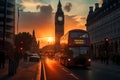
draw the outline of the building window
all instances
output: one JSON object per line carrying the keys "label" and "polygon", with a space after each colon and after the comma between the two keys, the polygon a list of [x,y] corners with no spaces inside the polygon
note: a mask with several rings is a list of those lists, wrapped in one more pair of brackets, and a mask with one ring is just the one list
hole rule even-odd
{"label": "building window", "polygon": [[113,6],[116,6],[116,3],[114,3]]}

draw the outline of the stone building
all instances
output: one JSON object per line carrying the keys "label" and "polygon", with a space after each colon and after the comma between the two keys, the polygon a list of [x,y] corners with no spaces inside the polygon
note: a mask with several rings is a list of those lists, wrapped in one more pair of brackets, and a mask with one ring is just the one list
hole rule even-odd
{"label": "stone building", "polygon": [[104,47],[105,43],[104,45],[104,39],[107,38],[109,39],[109,53],[110,57],[114,55],[118,55],[119,57],[120,53],[120,0],[103,0],[103,3],[101,7],[100,8],[98,3],[95,4],[95,8],[92,7],[94,6],[89,7],[90,9],[89,8],[89,13],[87,19],[86,28],[87,26],[87,31],[89,32],[91,44],[91,49],[93,54],[92,55],[93,57],[98,58],[102,55],[103,55],[105,46]]}
{"label": "stone building", "polygon": [[14,30],[15,26],[15,0],[0,0],[0,48],[5,49],[5,51],[9,51],[10,49],[14,47],[14,34],[15,28]]}

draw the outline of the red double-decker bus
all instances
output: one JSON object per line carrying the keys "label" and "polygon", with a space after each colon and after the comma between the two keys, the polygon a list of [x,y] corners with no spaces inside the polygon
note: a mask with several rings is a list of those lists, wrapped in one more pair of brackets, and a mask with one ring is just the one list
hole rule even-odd
{"label": "red double-decker bus", "polygon": [[69,32],[62,36],[60,40],[61,50],[58,55],[59,61],[60,63],[66,66],[70,66],[81,65],[85,67],[91,66],[90,65],[91,60],[89,54],[90,56],[89,50],[90,44],[88,32],[84,30],[78,29],[73,29],[75,30],[70,30]]}

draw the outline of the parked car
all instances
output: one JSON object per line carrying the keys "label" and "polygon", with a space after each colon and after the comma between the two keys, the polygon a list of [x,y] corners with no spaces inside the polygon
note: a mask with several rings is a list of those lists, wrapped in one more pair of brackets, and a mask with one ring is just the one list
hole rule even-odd
{"label": "parked car", "polygon": [[29,61],[32,62],[39,62],[40,60],[40,56],[38,54],[34,53],[33,55],[32,53],[30,57],[29,55]]}

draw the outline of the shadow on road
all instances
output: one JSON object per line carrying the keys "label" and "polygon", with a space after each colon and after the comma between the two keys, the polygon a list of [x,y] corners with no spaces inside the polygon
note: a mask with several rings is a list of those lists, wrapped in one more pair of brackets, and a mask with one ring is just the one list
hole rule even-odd
{"label": "shadow on road", "polygon": [[67,67],[68,69],[77,70],[91,70],[91,68],[90,67],[78,66],[70,66],[72,67]]}

